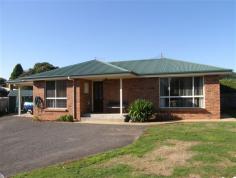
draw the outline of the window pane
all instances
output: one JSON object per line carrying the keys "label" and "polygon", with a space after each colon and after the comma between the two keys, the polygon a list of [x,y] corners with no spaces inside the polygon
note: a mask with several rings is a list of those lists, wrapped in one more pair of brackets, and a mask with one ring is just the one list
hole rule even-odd
{"label": "window pane", "polygon": [[57,92],[57,97],[66,97],[66,81],[56,81],[57,83],[56,82],[57,91],[56,94]]}
{"label": "window pane", "polygon": [[47,81],[46,84],[46,97],[55,97],[55,81]]}
{"label": "window pane", "polygon": [[203,95],[203,77],[195,77],[194,80],[194,95]]}
{"label": "window pane", "polygon": [[51,108],[55,108],[55,100],[53,99],[46,99],[46,107]]}
{"label": "window pane", "polygon": [[171,78],[170,85],[170,96],[191,96],[192,94],[192,77],[182,77],[180,78]]}
{"label": "window pane", "polygon": [[66,101],[68,100],[64,99],[57,99],[56,102],[56,108],[66,108]]}
{"label": "window pane", "polygon": [[168,78],[161,78],[160,81],[160,96],[169,96],[168,85]]}
{"label": "window pane", "polygon": [[170,101],[170,107],[192,107],[193,106],[192,99],[193,98],[171,98]]}
{"label": "window pane", "polygon": [[203,106],[203,98],[194,98],[194,107],[198,107],[202,108]]}
{"label": "window pane", "polygon": [[160,107],[169,107],[169,98],[161,98],[160,101]]}
{"label": "window pane", "polygon": [[89,92],[89,84],[90,83],[86,82],[84,84],[84,94],[88,94]]}

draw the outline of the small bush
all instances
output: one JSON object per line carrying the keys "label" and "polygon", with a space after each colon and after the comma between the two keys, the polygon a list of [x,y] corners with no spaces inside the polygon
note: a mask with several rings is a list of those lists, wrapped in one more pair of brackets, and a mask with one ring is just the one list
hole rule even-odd
{"label": "small bush", "polygon": [[32,120],[35,121],[41,121],[41,119],[37,116],[33,116]]}
{"label": "small bush", "polygon": [[153,103],[149,101],[141,99],[137,99],[139,100],[136,100],[130,105],[128,114],[131,120],[131,121],[136,122],[144,122],[149,120],[153,113]]}
{"label": "small bush", "polygon": [[129,115],[125,115],[124,122],[129,122],[130,120],[130,116]]}
{"label": "small bush", "polygon": [[60,116],[57,120],[60,121],[69,122],[73,122],[74,120],[73,121],[73,116],[71,115],[64,115]]}

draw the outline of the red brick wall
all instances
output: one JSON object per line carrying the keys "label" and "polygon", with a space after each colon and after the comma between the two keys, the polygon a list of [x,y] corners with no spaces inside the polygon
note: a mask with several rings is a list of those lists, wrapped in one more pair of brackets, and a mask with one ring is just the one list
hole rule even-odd
{"label": "red brick wall", "polygon": [[[159,82],[158,78],[137,78],[135,79],[123,79],[123,102],[126,103],[130,104],[135,100],[139,98],[140,99],[144,99],[152,101],[154,103],[155,109],[158,109],[159,105],[159,99],[158,101],[159,91]],[[104,107],[104,112],[119,112],[119,109],[110,109],[108,108],[109,104],[109,102],[118,102],[119,104],[120,96],[120,81],[119,79],[116,79],[112,80],[105,80],[103,83],[104,103],[103,101]]]}
{"label": "red brick wall", "polygon": [[[86,113],[91,112],[91,101],[92,85],[91,81],[79,79],[78,79],[74,81],[72,80],[67,80],[67,108],[66,110],[56,109],[47,109],[45,105],[46,104],[45,97],[45,81],[35,81],[33,87],[33,96],[35,99],[35,96],[39,96],[43,99],[44,105],[45,106],[41,109],[37,108],[34,108],[34,115],[39,117],[40,119],[45,120],[54,120],[61,116],[62,115],[69,114],[74,115],[74,119],[80,120],[80,115]],[[84,93],[84,85],[85,81],[89,83],[89,93],[87,94]],[[75,104],[73,101],[73,97],[75,97]]]}
{"label": "red brick wall", "polygon": [[[204,88],[205,92],[205,108],[191,108],[183,109],[179,108],[165,109],[159,109],[159,78],[145,78],[127,79],[123,79],[123,101],[127,102],[128,104],[132,103],[136,99],[145,99],[153,102],[155,110],[163,112],[168,112],[181,119],[220,119],[220,98],[219,77],[217,76],[205,76],[204,79],[205,84]],[[103,85],[104,91],[104,112],[112,112],[116,113],[119,112],[119,109],[109,109],[107,106],[110,101],[115,101],[119,102],[119,80],[105,80]]]}
{"label": "red brick wall", "polygon": [[214,118],[219,119],[220,117],[220,86],[219,81],[220,77],[218,76],[207,76],[209,77],[205,77],[205,94],[206,98],[205,101],[206,109],[211,115],[211,117],[209,118]]}
{"label": "red brick wall", "polygon": [[51,110],[46,109],[45,92],[46,81],[35,81],[33,85],[33,98],[35,98],[35,96],[40,96],[43,100],[43,104],[44,104],[42,109],[34,107],[34,115],[39,117],[40,119],[45,120],[54,120],[61,116],[62,115],[69,114],[73,115],[73,81],[69,80],[67,80],[67,109],[65,110],[58,109],[60,110],[53,109],[49,109]]}
{"label": "red brick wall", "polygon": [[[198,108],[182,109],[159,109],[159,78],[143,78],[127,79],[123,79],[123,101],[129,104],[133,102],[136,98],[145,99],[149,100],[153,102],[156,110],[163,112],[168,112],[182,119],[220,119],[220,99],[219,76],[205,76],[204,78],[205,84],[204,88],[205,92],[205,108],[203,109]],[[78,79],[74,81],[74,84],[72,80],[67,80],[67,110],[63,111],[57,111],[53,110],[49,111],[45,108],[41,109],[34,108],[34,114],[45,120],[53,120],[57,119],[61,115],[69,114],[73,115],[75,113],[75,119],[80,119],[81,114],[91,112],[92,104],[92,82],[87,80]],[[104,96],[104,112],[119,112],[119,109],[108,109],[108,102],[119,102],[119,80],[104,80],[103,88]],[[39,96],[43,99],[45,104],[45,81],[35,81],[33,88],[33,96]],[[89,94],[84,94],[84,83],[89,81]],[[74,113],[73,106],[73,91],[74,93],[73,84],[75,87],[75,111]]]}
{"label": "red brick wall", "polygon": [[111,102],[115,103],[113,102],[119,102],[120,98],[120,94],[119,96],[120,90],[119,79],[115,79],[117,80],[104,80],[103,83],[103,109],[105,113],[118,113],[119,111],[119,109],[111,109],[107,108],[109,107],[109,103]]}
{"label": "red brick wall", "polygon": [[125,79],[123,82],[123,91],[124,101],[126,97],[129,104],[136,100],[137,98],[141,99],[145,99],[150,101],[153,102],[154,106],[156,110],[159,108],[159,79],[157,78],[141,78],[137,79]]}

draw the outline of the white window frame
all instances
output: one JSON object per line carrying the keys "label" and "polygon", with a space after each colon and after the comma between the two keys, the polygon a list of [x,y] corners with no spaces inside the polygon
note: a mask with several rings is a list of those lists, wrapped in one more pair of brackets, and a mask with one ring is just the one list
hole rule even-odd
{"label": "white window frame", "polygon": [[[171,108],[169,109],[176,108],[205,108],[205,81],[204,76],[180,76],[182,77],[176,76],[178,77],[160,77],[159,80],[159,107],[162,108]],[[188,78],[192,77],[192,94],[194,95],[188,96],[170,96],[170,79],[173,78],[185,78],[188,77]],[[192,107],[171,107],[170,104],[170,99],[172,98],[192,98]],[[194,92],[194,78],[197,77],[202,77],[203,79],[203,95],[195,95]],[[168,90],[169,96],[161,96],[161,82],[160,82],[162,78],[168,78]],[[194,104],[194,99],[196,98],[202,98],[203,100],[203,106],[201,107],[195,107]],[[165,98],[169,99],[169,106],[167,107],[161,107],[161,99],[167,99]]]}
{"label": "white window frame", "polygon": [[[67,97],[56,97],[57,95],[57,81],[59,80],[53,80],[51,81],[45,81],[45,91],[46,105],[47,106],[47,100],[51,100],[49,99],[54,100],[55,100],[55,106],[57,106],[57,100],[66,100],[66,103],[67,101]],[[47,97],[47,82],[55,82],[55,97]],[[46,107],[46,108],[51,109],[67,109],[67,107],[64,107],[66,108],[60,107]],[[66,104],[66,106],[67,106],[67,102]],[[67,96],[67,91],[66,93]],[[67,86],[66,89],[67,90]]]}

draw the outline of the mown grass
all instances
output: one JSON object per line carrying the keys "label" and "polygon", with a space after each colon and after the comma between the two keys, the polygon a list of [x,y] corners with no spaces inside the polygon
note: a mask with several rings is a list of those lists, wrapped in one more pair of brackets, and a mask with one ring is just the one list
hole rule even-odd
{"label": "mown grass", "polygon": [[[153,126],[147,129],[143,135],[136,141],[132,144],[128,146],[92,156],[78,161],[50,166],[46,168],[39,169],[26,173],[22,173],[15,176],[16,178],[31,177],[45,178],[48,177],[64,178],[65,177],[69,178],[78,177],[94,177],[98,178],[111,177],[135,177],[139,178],[144,177],[165,177],[165,176],[156,174],[155,175],[136,170],[128,165],[117,163],[108,167],[101,167],[97,166],[119,156],[128,154],[133,156],[142,158],[143,155],[148,152],[159,146],[166,145],[167,140],[191,141],[198,142],[198,144],[191,147],[190,151],[195,153],[185,166],[178,166],[174,168],[171,176],[166,176],[167,177],[188,177],[191,175],[197,175],[201,177],[231,177],[236,176],[236,122],[213,122],[211,123],[186,123],[180,124],[180,123],[164,125]],[[163,161],[157,158],[157,162]]]}

